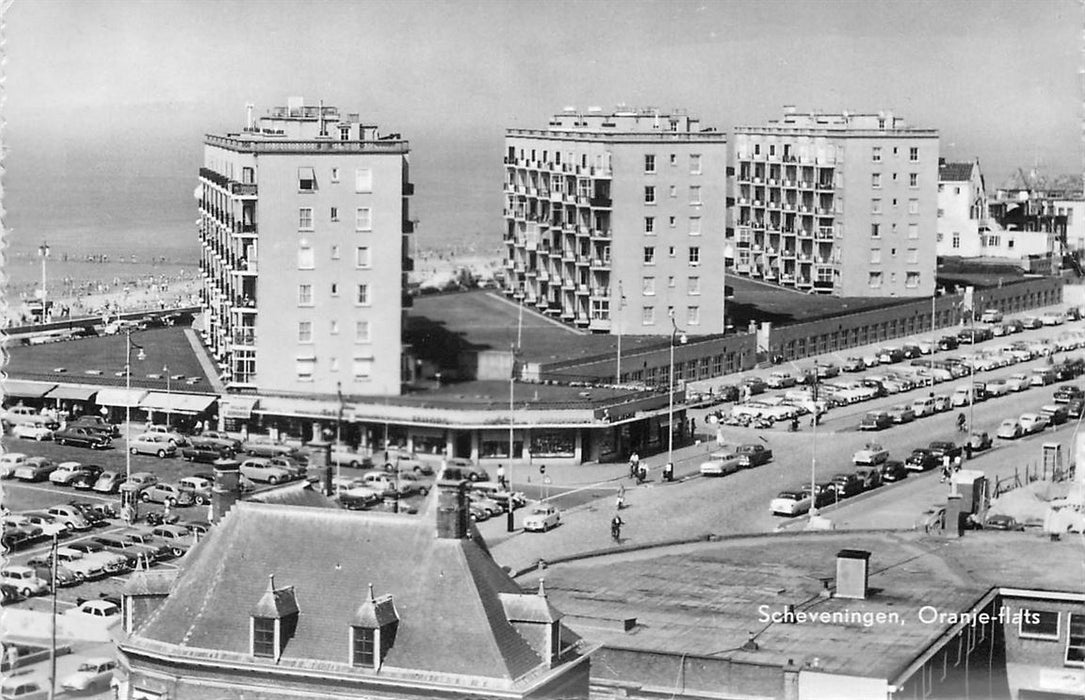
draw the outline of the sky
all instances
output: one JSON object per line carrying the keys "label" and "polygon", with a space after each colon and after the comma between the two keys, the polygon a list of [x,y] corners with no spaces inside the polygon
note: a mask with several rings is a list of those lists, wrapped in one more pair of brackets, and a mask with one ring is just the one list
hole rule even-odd
{"label": "sky", "polygon": [[257,115],[295,95],[337,106],[409,139],[420,238],[479,236],[487,244],[498,244],[502,225],[502,137],[506,127],[539,127],[566,105],[683,107],[720,130],[777,119],[784,104],[829,110],[890,111],[916,126],[940,129],[942,155],[954,161],[979,158],[989,184],[1000,184],[1019,166],[1063,174],[1082,171],[1082,11],[1075,0],[989,1],[778,0],[713,2],[589,1],[518,2],[510,1],[177,0],[15,0],[5,14],[5,208],[25,226],[50,217],[50,206],[36,194],[44,183],[63,181],[77,190],[85,185],[97,197],[124,196],[108,183],[162,177],[163,187],[179,188],[175,206],[190,206],[205,133],[242,128],[246,101],[256,104]]}

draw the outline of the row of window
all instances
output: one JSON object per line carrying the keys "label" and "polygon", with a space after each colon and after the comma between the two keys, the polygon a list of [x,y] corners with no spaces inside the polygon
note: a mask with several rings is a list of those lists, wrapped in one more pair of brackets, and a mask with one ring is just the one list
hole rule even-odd
{"label": "row of window", "polygon": [[[696,276],[691,276],[687,278],[687,294],[692,296],[701,295],[701,290],[700,277]],[[642,278],[642,294],[648,296],[656,295],[656,278],[651,276]],[[668,281],[668,286],[672,289],[675,285],[675,279],[672,275]]]}
{"label": "row of window", "polygon": [[[882,288],[884,276],[882,271],[872,271],[868,273],[868,284],[870,288]],[[905,279],[905,288],[917,288],[920,283],[920,273],[917,271],[907,271]],[[890,272],[889,277],[891,283],[896,283],[896,272]]]}
{"label": "row of window", "polygon": [[[871,175],[871,184],[872,188],[878,189],[882,187],[882,173],[876,172]],[[909,188],[918,188],[919,184],[919,177],[918,173],[913,172],[909,174]],[[892,180],[896,181],[897,177],[897,173],[892,173]]]}
{"label": "row of window", "polygon": [[[355,357],[352,362],[352,376],[355,381],[367,381],[372,378],[374,361],[372,357]],[[298,381],[313,381],[316,363],[316,357],[297,357],[296,362],[296,373]],[[329,360],[329,372],[340,372],[340,366],[338,358],[332,356]]]}
{"label": "row of window", "polygon": [[[610,163],[610,153],[604,154],[595,154],[594,159],[595,167],[609,169]],[[538,160],[536,148],[526,152],[524,148],[518,149],[518,156],[520,160],[524,160],[529,153],[531,162]],[[589,164],[589,154],[580,154],[579,162],[581,167],[587,168]],[[577,160],[576,156],[571,150],[566,153],[566,162],[569,164],[576,164]],[[559,151],[554,151],[554,158],[553,162],[557,165],[561,165],[562,161],[562,153]],[[542,156],[541,161],[546,163],[550,162],[550,152],[547,150],[541,150]],[[516,158],[516,151],[513,147],[509,147],[508,152],[508,158]],[[672,154],[672,160],[676,155]]]}
{"label": "row of window", "polygon": [[[883,161],[883,148],[879,146],[872,147],[872,162],[879,163]],[[909,147],[909,162],[919,162],[919,147]],[[894,156],[898,155],[898,147],[893,147],[892,152]]]}
{"label": "row of window", "polygon": [[[689,174],[696,175],[702,174],[701,154],[690,154],[689,159]],[[645,154],[644,159],[644,173],[649,174],[656,173],[656,154]],[[673,167],[677,166],[678,157],[674,152],[669,155],[670,165]]]}
{"label": "row of window", "polygon": [[[299,244],[298,253],[298,270],[310,270],[315,269],[315,251],[309,241],[303,239]],[[370,246],[356,246],[354,260],[356,269],[372,269],[372,255]],[[330,251],[332,260],[341,260],[341,249],[339,245],[332,245]]]}
{"label": "row of window", "polygon": [[[371,329],[370,322],[366,320],[360,320],[355,322],[355,343],[362,344],[367,344],[371,343]],[[314,330],[313,322],[307,320],[298,322],[298,342],[304,344],[311,344],[314,340],[313,334]],[[340,327],[338,321],[334,320],[329,320],[329,332],[333,335],[338,335],[340,332]]]}
{"label": "row of window", "polygon": [[[701,222],[701,217],[689,217],[689,235],[699,235],[702,233]],[[654,234],[656,231],[656,217],[652,216],[644,217],[644,230],[646,234]],[[677,217],[669,216],[669,228],[677,228]]]}
{"label": "row of window", "polygon": [[[873,198],[871,201],[871,214],[883,214],[881,198]],[[915,215],[919,214],[919,199],[908,199],[908,214]],[[898,199],[894,197],[891,201],[894,208],[898,205]]]}
{"label": "row of window", "polygon": [[[310,166],[298,167],[298,192],[314,192],[319,188],[316,174],[316,169]],[[355,193],[371,193],[373,188],[373,174],[371,168],[356,168],[355,173]],[[341,178],[340,168],[332,167],[329,173],[331,183],[339,183]]]}
{"label": "row of window", "polygon": [[[359,207],[355,209],[355,231],[372,231],[372,207]],[[300,207],[298,217],[298,229],[301,231],[311,231],[315,230],[314,210],[312,207]],[[329,221],[333,223],[340,221],[339,207],[330,207],[329,216]]]}
{"label": "row of window", "polygon": [[[918,249],[914,248],[908,248],[906,251],[906,263],[918,263]],[[879,248],[871,248],[870,262],[876,264],[882,262],[882,250]],[[890,256],[895,257],[897,253],[897,248],[890,248]]]}
{"label": "row of window", "polygon": [[[989,235],[985,237],[981,235],[980,240],[981,245],[985,245],[989,247],[995,247],[1000,246],[1001,240],[999,235]],[[951,239],[951,247],[954,249],[959,249],[961,245],[961,234],[953,231]],[[1007,249],[1013,249],[1015,245],[1014,238],[1007,238]],[[937,233],[937,242],[941,243],[944,239],[944,233]]]}
{"label": "row of window", "polygon": [[[642,306],[642,325],[648,326],[655,325],[656,321],[656,314],[654,306]],[[699,306],[687,306],[686,325],[697,326],[700,322],[700,310]],[[674,310],[674,307],[668,307],[666,316],[669,317]]]}
{"label": "row of window", "polygon": [[[643,263],[646,265],[654,265],[656,261],[656,246],[645,246],[643,249]],[[688,249],[688,263],[691,265],[699,265],[700,261],[700,246],[690,246]],[[669,257],[676,257],[677,250],[676,246],[670,246],[668,250]]]}
{"label": "row of window", "polygon": [[[1018,635],[1022,638],[1050,641],[1058,641],[1061,636],[1060,631],[1061,613],[1054,611],[1021,610]],[[1085,614],[1069,612],[1067,616],[1068,632],[1064,661],[1066,666],[1085,666]]]}
{"label": "row of window", "polygon": [[[701,186],[695,185],[689,186],[689,204],[696,206],[703,204],[701,197]],[[658,200],[657,197],[657,186],[652,185],[644,186],[644,204],[656,204]],[[668,191],[670,198],[678,198],[678,187],[675,185],[670,185]]]}
{"label": "row of window", "polygon": [[[919,228],[918,224],[908,224],[907,231],[907,235],[908,239],[915,240],[919,238]],[[882,223],[872,223],[871,228],[871,238],[880,238],[882,234]],[[896,235],[897,231],[897,224],[893,222],[890,226],[890,231],[892,235]]]}
{"label": "row of window", "polygon": [[[298,288],[298,306],[314,306],[314,293],[312,284],[300,284]],[[355,303],[359,306],[371,306],[371,297],[368,283],[359,283],[356,287],[356,292]],[[331,283],[330,288],[330,293],[332,297],[339,297],[339,287],[338,283]]]}

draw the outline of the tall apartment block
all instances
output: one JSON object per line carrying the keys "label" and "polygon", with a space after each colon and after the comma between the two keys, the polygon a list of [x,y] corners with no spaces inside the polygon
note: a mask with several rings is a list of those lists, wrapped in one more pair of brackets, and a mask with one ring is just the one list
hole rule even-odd
{"label": "tall apartment block", "polygon": [[907,297],[932,295],[935,287],[939,144],[937,130],[910,127],[892,114],[800,113],[788,106],[781,120],[762,125],[734,128],[735,198],[733,236],[728,245],[736,273],[806,291],[846,297]]}
{"label": "tall apartment block", "polygon": [[203,302],[208,316],[208,342],[230,388],[282,394],[387,395],[400,393],[403,276],[411,268],[407,238],[414,228],[408,218],[408,199],[414,188],[408,180],[408,143],[397,135],[379,136],[377,127],[363,123],[358,114],[341,114],[335,106],[306,106],[300,98],[291,98],[287,107],[277,107],[254,123],[251,104],[243,132],[205,136],[204,165],[200,170],[198,234],[202,245]]}
{"label": "tall apartment block", "polygon": [[619,108],[610,114],[593,107],[584,113],[569,109],[552,117],[546,129],[510,129],[506,131],[505,242],[507,247],[505,293],[565,322],[600,333],[670,334],[676,326],[693,335],[724,332],[723,242],[726,229],[727,135],[700,127],[699,121],[681,112]]}

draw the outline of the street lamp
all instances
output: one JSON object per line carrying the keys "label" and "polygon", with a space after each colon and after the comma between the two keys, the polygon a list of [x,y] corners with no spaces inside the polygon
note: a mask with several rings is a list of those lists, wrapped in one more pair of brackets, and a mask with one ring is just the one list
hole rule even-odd
{"label": "street lamp", "polygon": [[131,353],[134,346],[138,350],[137,359],[143,361],[146,357],[143,347],[132,343],[131,338],[131,329],[127,327],[125,331],[126,343],[126,358],[125,365],[126,387],[125,405],[126,425],[125,431],[126,481],[131,477],[131,455],[132,453],[130,445],[131,403]]}
{"label": "street lamp", "polygon": [[513,492],[512,481],[514,454],[514,431],[515,427],[514,412],[514,383],[516,371],[516,364],[517,348],[510,348],[512,360],[509,381],[509,467],[507,475],[508,503],[509,507],[507,513],[507,532],[513,532],[515,528],[514,521]]}
{"label": "street lamp", "polygon": [[673,307],[669,312],[669,316],[672,323],[672,334],[670,339],[669,358],[669,389],[668,422],[669,435],[668,440],[668,465],[673,471],[674,405],[674,368],[675,364],[674,357],[674,351],[676,343],[686,344],[688,339],[685,333],[680,331],[677,326]]}
{"label": "street lamp", "polygon": [[166,388],[167,399],[166,400],[166,424],[167,428],[171,426],[171,406],[170,402],[171,386],[170,370],[167,364],[163,366],[163,373],[165,374],[167,387]]}
{"label": "street lamp", "polygon": [[46,321],[47,300],[46,285],[46,260],[50,254],[50,249],[47,243],[43,241],[38,250],[38,254],[41,259],[42,270],[41,271],[42,276],[41,299],[42,306],[41,309],[41,322],[43,325]]}

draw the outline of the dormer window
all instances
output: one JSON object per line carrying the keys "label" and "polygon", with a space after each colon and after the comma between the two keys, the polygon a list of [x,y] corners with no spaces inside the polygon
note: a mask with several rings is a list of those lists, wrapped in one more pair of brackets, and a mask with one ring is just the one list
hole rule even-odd
{"label": "dormer window", "polygon": [[262,658],[270,658],[278,661],[286,645],[293,636],[297,626],[299,612],[293,586],[275,589],[273,575],[269,575],[268,586],[261,598],[250,612],[250,645],[252,656]]}
{"label": "dormer window", "polygon": [[277,658],[278,645],[276,639],[278,635],[278,620],[271,618],[253,617],[251,622],[252,626],[251,632],[252,636],[252,655],[258,657]]}
{"label": "dormer window", "polygon": [[377,629],[359,626],[353,626],[352,633],[351,663],[355,666],[376,667],[376,654],[375,656]]}
{"label": "dormer window", "polygon": [[350,629],[350,661],[353,666],[374,669],[379,669],[389,651],[394,645],[399,619],[392,596],[388,595],[376,598],[373,591],[373,585],[369,584],[368,598],[356,610]]}

